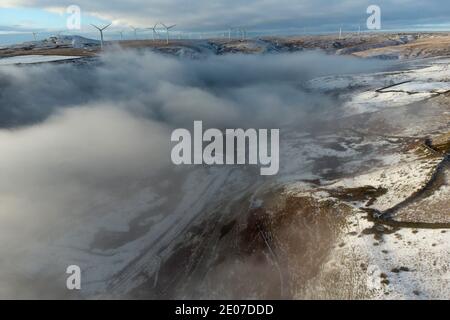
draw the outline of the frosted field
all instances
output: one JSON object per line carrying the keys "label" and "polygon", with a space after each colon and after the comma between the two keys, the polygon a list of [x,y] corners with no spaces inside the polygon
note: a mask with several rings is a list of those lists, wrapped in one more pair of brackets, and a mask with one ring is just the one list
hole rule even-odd
{"label": "frosted field", "polygon": [[12,57],[0,58],[0,66],[20,64],[31,64],[49,62],[54,62],[68,60],[78,59],[81,57],[75,56],[63,56],[41,55],[26,55],[24,56],[16,56]]}
{"label": "frosted field", "polygon": [[[246,105],[279,104],[286,108],[267,114],[245,109],[242,116],[236,106],[212,90],[201,91],[204,81],[191,83],[190,69],[181,63],[143,56],[151,67],[162,65],[168,69],[152,69],[155,79],[146,82],[149,72],[133,60],[131,75],[138,79],[133,97],[151,96],[174,97],[169,105],[150,110],[159,116],[174,117],[176,126],[184,120],[185,112],[199,116],[205,112],[186,102],[210,99],[217,108],[210,121],[234,115],[239,120],[250,112],[252,120],[270,121],[277,114],[287,126],[283,127],[280,174],[274,179],[261,179],[255,169],[240,166],[228,167],[149,168],[165,161],[166,149],[157,149],[169,131],[158,122],[149,122],[121,109],[112,111],[106,105],[124,98],[114,94],[122,89],[124,76],[112,67],[101,69],[100,75],[122,81],[107,83],[115,90],[100,98],[94,106],[60,111],[55,116],[23,129],[0,131],[0,144],[16,157],[0,160],[0,166],[19,169],[7,171],[12,181],[27,182],[27,174],[33,173],[31,181],[18,197],[4,185],[0,194],[3,210],[0,223],[16,223],[13,217],[23,215],[27,222],[20,233],[11,228],[0,234],[0,254],[11,258],[3,260],[1,268],[7,276],[0,279],[0,296],[11,296],[11,289],[18,296],[33,297],[45,290],[49,296],[72,297],[64,288],[65,267],[69,264],[80,265],[84,273],[82,298],[181,298],[381,298],[446,298],[450,296],[449,273],[450,234],[446,225],[434,228],[408,225],[418,216],[408,215],[408,223],[393,226],[376,217],[395,208],[393,216],[409,205],[421,207],[411,213],[424,214],[423,207],[433,202],[444,217],[450,215],[443,199],[448,195],[448,181],[430,188],[431,196],[416,202],[413,196],[428,186],[445,157],[425,144],[423,139],[447,132],[450,119],[448,96],[450,73],[448,60],[427,60],[423,66],[400,71],[331,75],[306,81],[309,90],[324,96],[341,108],[338,113],[326,109],[318,113],[311,127],[299,120],[288,123],[292,110],[301,114],[299,104],[303,98],[320,107],[323,100],[301,94],[294,101],[284,100],[303,79],[288,79],[289,86],[280,88],[281,95],[271,95],[265,86],[258,92],[258,82],[243,88],[227,78],[234,99],[244,96]],[[23,56],[0,60],[1,65],[48,62],[75,59],[79,57]],[[51,229],[35,227],[42,218],[31,214],[34,210],[49,213]],[[144,107],[126,95],[122,105],[131,104],[138,112]],[[19,279],[38,278],[34,292]],[[278,64],[262,60],[259,67],[271,65],[266,74],[273,74]],[[292,287],[282,290],[278,286],[279,272]],[[205,78],[216,86],[219,82],[215,70]],[[39,200],[50,195],[58,209]],[[324,232],[321,218],[330,223],[330,234]],[[142,136],[160,139],[136,143]],[[244,72],[250,81],[260,78]],[[62,175],[61,182],[47,172]],[[279,71],[284,77],[291,64]],[[11,238],[15,244],[14,254],[10,253]],[[244,95],[256,89],[257,97]],[[240,70],[244,68],[240,61],[235,65],[227,61]],[[121,56],[113,65],[126,62]],[[38,164],[37,174],[32,170],[34,162]],[[86,172],[84,165],[96,164]],[[199,61],[196,67],[206,73]],[[107,125],[96,124],[106,118]],[[75,147],[83,141],[81,152]],[[30,242],[28,234],[37,235]],[[277,251],[277,259],[269,253]]]}

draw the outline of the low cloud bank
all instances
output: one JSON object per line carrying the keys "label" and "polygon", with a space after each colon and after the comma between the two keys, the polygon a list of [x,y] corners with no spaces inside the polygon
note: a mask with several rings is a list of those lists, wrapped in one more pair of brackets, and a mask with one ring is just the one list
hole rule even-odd
{"label": "low cloud bank", "polygon": [[121,108],[171,126],[185,125],[195,120],[211,121],[211,125],[222,126],[282,124],[293,119],[301,119],[324,108],[335,107],[330,99],[302,90],[302,83],[309,79],[330,74],[373,71],[379,68],[374,62],[343,57],[329,56],[316,52],[297,54],[212,56],[203,60],[178,59],[151,53],[119,52],[105,55],[95,66],[53,65],[49,64],[21,67],[5,67],[0,70],[0,127],[9,128],[38,123],[64,108],[80,106],[91,106],[102,103]]}
{"label": "low cloud bank", "polygon": [[[335,73],[374,71],[377,67],[374,63],[349,58],[324,56],[320,53],[210,57],[204,60],[184,60],[151,53],[119,52],[106,55],[92,65],[77,66],[69,64],[55,65],[47,64],[22,67],[9,66],[0,68],[0,217],[0,280],[0,296],[10,297],[15,283],[6,281],[20,274],[36,272],[41,266],[33,267],[35,251],[32,246],[36,243],[51,243],[73,227],[79,225],[84,217],[96,217],[96,203],[114,203],[107,199],[130,198],[141,182],[150,189],[163,181],[165,185],[176,184],[180,178],[170,160],[170,136],[172,129],[182,127],[190,129],[194,120],[202,120],[206,126],[221,128],[283,128],[286,124],[299,127],[323,112],[339,112],[338,107],[331,98],[305,90],[301,84],[312,78]],[[171,194],[162,194],[170,199]]]}

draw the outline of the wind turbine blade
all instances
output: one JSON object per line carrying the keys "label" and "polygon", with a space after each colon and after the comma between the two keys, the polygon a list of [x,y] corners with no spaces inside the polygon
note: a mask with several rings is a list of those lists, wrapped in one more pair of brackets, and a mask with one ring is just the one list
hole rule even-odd
{"label": "wind turbine blade", "polygon": [[93,24],[90,25],[92,26],[100,31],[101,29],[97,26]]}
{"label": "wind turbine blade", "polygon": [[106,29],[112,25],[112,23],[109,24],[105,26],[101,29],[102,31]]}

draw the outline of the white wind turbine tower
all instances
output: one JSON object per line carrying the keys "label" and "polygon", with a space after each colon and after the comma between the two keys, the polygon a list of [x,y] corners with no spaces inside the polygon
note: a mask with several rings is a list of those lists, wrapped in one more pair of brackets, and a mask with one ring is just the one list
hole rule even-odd
{"label": "white wind turbine tower", "polygon": [[134,27],[135,26],[130,26],[131,30],[132,28],[134,32],[135,40],[139,39],[137,38],[137,34],[138,28]]}
{"label": "white wind turbine tower", "polygon": [[32,32],[34,40],[35,41],[37,41],[37,38],[38,32]]}
{"label": "white wind turbine tower", "polygon": [[122,41],[124,39],[123,35],[124,33],[123,29],[122,31],[119,31],[119,33]]}
{"label": "white wind turbine tower", "polygon": [[240,34],[241,38],[241,40],[246,40],[247,33],[247,29],[244,27],[240,27],[238,30]]}
{"label": "white wind turbine tower", "polygon": [[169,30],[175,27],[176,25],[167,26],[163,23],[161,23],[162,25],[166,30],[166,43],[169,44]]}
{"label": "white wind turbine tower", "polygon": [[103,49],[104,45],[104,40],[103,31],[108,28],[111,24],[111,23],[107,25],[102,28],[99,27],[93,24],[90,24],[100,32],[101,40],[101,49]]}
{"label": "white wind turbine tower", "polygon": [[231,31],[235,30],[237,34],[237,37],[241,39],[241,40],[245,40],[247,36],[247,28],[245,27],[239,27],[235,28],[231,28]]}
{"label": "white wind turbine tower", "polygon": [[243,28],[243,35],[245,41],[247,38],[247,29],[245,28]]}
{"label": "white wind turbine tower", "polygon": [[157,23],[153,26],[154,27],[148,28],[152,30],[153,40],[154,42],[156,39],[157,34],[159,38],[159,32],[158,34],[157,29],[158,23]]}

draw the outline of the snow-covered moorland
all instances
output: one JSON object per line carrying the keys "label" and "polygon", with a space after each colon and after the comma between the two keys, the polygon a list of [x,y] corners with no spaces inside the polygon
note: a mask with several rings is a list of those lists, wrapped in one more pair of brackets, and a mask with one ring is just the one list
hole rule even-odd
{"label": "snow-covered moorland", "polygon": [[[0,183],[0,297],[53,297],[216,298],[447,298],[450,293],[448,278],[449,253],[448,210],[443,201],[430,212],[436,220],[417,224],[415,214],[405,215],[402,211],[418,202],[446,198],[448,181],[434,178],[444,170],[447,150],[435,148],[428,140],[448,131],[450,116],[448,108],[448,61],[427,61],[425,66],[393,71],[391,64],[325,55],[316,52],[296,54],[213,56],[197,60],[118,50],[86,64],[43,64],[18,67],[9,65],[0,67],[0,149],[4,150],[0,165],[4,177]],[[280,128],[280,173],[275,177],[263,178],[252,168],[244,166],[176,167],[170,161],[170,132],[176,127],[191,128],[194,120],[202,120],[207,126],[221,128]],[[82,290],[74,294],[65,288],[65,268],[74,263],[83,269]],[[417,213],[427,214],[418,203]]]}

